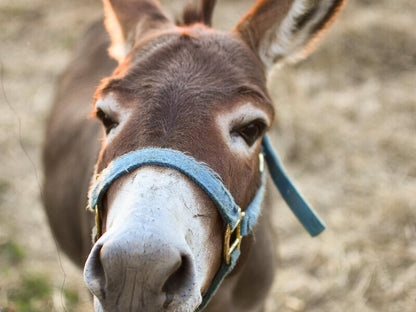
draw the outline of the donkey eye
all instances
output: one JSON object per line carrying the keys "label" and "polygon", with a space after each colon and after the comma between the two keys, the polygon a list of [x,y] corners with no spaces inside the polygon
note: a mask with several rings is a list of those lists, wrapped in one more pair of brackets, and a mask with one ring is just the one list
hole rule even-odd
{"label": "donkey eye", "polygon": [[248,146],[252,146],[255,142],[263,133],[266,128],[266,124],[262,121],[260,120],[256,120],[254,121],[249,123],[241,127],[237,128],[232,131],[232,133],[240,136],[244,139]]}
{"label": "donkey eye", "polygon": [[102,110],[101,109],[97,109],[96,114],[97,118],[101,121],[105,128],[106,134],[108,135],[111,131],[113,129],[118,126],[118,122],[116,121],[110,116]]}

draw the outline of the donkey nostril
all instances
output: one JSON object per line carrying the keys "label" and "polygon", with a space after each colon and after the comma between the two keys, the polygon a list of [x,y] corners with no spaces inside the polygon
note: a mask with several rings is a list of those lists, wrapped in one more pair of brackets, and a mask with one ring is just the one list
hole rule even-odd
{"label": "donkey nostril", "polygon": [[105,283],[105,275],[101,260],[101,250],[104,245],[97,245],[93,247],[93,248],[89,256],[85,265],[84,274],[85,283],[89,289],[97,298],[104,299],[105,297],[105,293],[104,289]]}
{"label": "donkey nostril", "polygon": [[193,278],[192,269],[192,265],[190,260],[188,256],[182,254],[179,266],[168,278],[162,288],[162,291],[166,293],[166,299],[163,305],[166,309],[173,300],[175,295],[182,296],[186,295],[187,289],[191,288],[190,282],[191,284]]}

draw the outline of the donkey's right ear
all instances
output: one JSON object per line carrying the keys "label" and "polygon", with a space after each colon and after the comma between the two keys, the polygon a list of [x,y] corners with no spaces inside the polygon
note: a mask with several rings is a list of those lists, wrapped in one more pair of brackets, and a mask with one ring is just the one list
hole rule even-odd
{"label": "donkey's right ear", "polygon": [[121,63],[127,54],[138,40],[147,33],[152,31],[164,29],[174,25],[166,16],[157,0],[103,0],[105,15],[105,25],[111,37],[112,44],[109,50],[111,56],[112,56]]}
{"label": "donkey's right ear", "polygon": [[274,64],[286,61],[295,61],[308,55],[312,50],[318,38],[336,16],[346,0],[258,0],[256,4],[251,11],[246,14],[234,30],[253,50],[257,54],[264,64],[266,68],[270,68]]}

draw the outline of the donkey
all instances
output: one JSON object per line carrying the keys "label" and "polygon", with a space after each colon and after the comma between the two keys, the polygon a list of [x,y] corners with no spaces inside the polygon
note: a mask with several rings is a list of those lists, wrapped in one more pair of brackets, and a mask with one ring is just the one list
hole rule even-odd
{"label": "donkey", "polygon": [[[273,65],[296,61],[310,53],[320,35],[339,12],[345,0],[259,0],[230,33],[210,28],[215,0],[201,0],[188,3],[180,21],[175,23],[167,15],[156,0],[104,0],[106,33],[101,21],[92,25],[79,43],[73,59],[60,81],[55,103],[48,124],[43,156],[45,176],[44,191],[44,204],[52,231],[64,252],[78,265],[84,268],[85,282],[94,297],[95,311],[262,311],[274,276],[274,248],[269,225],[270,203],[263,199],[264,184],[263,155],[278,186],[288,203],[313,236],[323,229],[309,207],[303,208],[301,199],[282,171],[265,136],[273,122],[275,111],[266,87],[266,73]],[[93,110],[88,104],[93,94]],[[86,206],[95,212],[95,216],[86,210]]]}

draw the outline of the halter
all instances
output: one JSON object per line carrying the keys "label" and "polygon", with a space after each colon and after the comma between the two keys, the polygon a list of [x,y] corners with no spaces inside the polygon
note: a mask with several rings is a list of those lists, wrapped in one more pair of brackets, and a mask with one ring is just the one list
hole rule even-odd
{"label": "halter", "polygon": [[225,224],[224,234],[223,261],[220,268],[203,298],[202,302],[197,311],[202,311],[206,306],[226,276],[234,267],[240,254],[240,247],[243,237],[250,233],[259,216],[264,193],[266,174],[264,168],[264,159],[268,165],[269,171],[274,183],[289,207],[311,236],[315,236],[321,233],[326,227],[314,211],[306,202],[285,172],[266,135],[262,143],[262,150],[260,154],[260,167],[262,183],[252,201],[244,211],[236,204],[232,196],[220,179],[219,175],[204,164],[198,161],[182,152],[176,150],[160,148],[144,148],[125,154],[111,162],[97,177],[89,193],[89,206],[95,210],[96,218],[96,241],[102,234],[101,217],[102,201],[104,194],[113,182],[125,174],[142,166],[152,165],[169,167],[179,171],[189,178],[206,192],[216,206]]}

